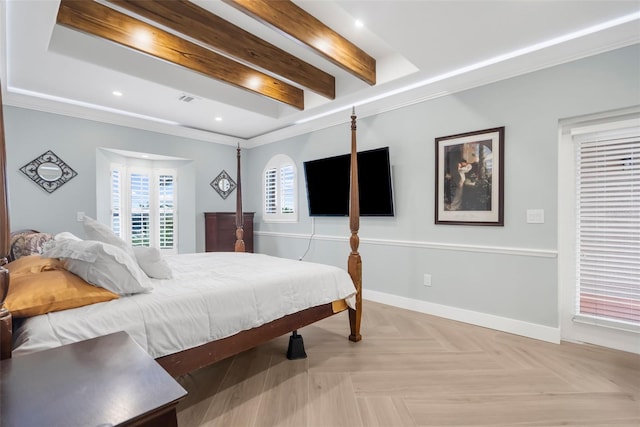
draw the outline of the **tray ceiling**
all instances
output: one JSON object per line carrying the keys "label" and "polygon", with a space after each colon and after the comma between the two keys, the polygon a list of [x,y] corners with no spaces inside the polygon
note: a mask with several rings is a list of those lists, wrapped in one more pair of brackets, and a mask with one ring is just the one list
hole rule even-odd
{"label": "tray ceiling", "polygon": [[[583,57],[640,42],[640,5],[638,1],[571,0],[455,1],[248,1],[177,0],[158,2],[126,0],[100,1],[2,1],[2,80],[4,103],[214,141],[250,147],[348,121],[352,105],[362,117]],[[135,36],[137,25],[153,35],[151,40]],[[356,19],[365,25],[357,28]]]}

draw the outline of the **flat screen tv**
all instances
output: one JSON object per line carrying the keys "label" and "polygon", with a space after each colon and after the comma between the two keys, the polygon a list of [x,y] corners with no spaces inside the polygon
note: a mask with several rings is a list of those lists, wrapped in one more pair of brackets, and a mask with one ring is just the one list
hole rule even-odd
{"label": "flat screen tv", "polygon": [[[306,181],[307,195],[310,216],[348,216],[349,212],[350,162],[350,154],[303,162]],[[389,158],[389,147],[358,152],[358,175],[361,216],[394,216],[394,209],[391,170]]]}

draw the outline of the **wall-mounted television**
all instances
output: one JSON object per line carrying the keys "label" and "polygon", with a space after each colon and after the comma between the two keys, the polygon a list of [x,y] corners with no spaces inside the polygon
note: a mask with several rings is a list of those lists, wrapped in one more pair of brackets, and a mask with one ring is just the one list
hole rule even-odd
{"label": "wall-mounted television", "polygon": [[[310,216],[349,216],[350,154],[347,154],[304,162],[308,204]],[[391,169],[389,158],[389,147],[358,152],[358,173],[360,209],[360,216],[394,216],[394,208]]]}

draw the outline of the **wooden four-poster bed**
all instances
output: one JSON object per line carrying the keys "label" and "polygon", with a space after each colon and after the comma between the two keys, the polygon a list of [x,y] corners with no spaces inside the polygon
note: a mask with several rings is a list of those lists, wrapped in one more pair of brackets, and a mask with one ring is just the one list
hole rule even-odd
{"label": "wooden four-poster bed", "polygon": [[[156,357],[156,361],[170,374],[175,377],[180,376],[239,353],[282,335],[296,331],[303,327],[348,309],[350,329],[349,340],[356,342],[361,341],[360,328],[362,309],[361,289],[362,263],[358,252],[359,240],[359,204],[357,172],[356,119],[355,109],[351,116],[351,162],[350,227],[351,231],[350,242],[351,249],[348,260],[348,272],[355,289],[355,294],[350,307],[342,300],[308,307],[252,328],[245,329],[232,335],[209,341],[199,345]],[[0,359],[11,358],[15,338],[12,325],[12,314],[4,303],[11,286],[9,270],[1,266],[7,264],[10,248],[10,227],[7,191],[6,156],[3,115],[0,107],[0,209],[2,213],[0,224]],[[242,214],[242,201],[240,167],[240,147],[237,151],[238,159],[236,222],[237,226],[235,251],[244,252]],[[94,305],[110,304],[110,301]],[[109,318],[114,323],[117,319]]]}

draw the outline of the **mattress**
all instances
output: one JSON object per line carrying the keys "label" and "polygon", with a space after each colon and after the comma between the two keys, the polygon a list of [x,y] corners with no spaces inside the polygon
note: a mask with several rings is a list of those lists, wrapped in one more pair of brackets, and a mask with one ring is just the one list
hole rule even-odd
{"label": "mattress", "polygon": [[14,357],[124,330],[153,357],[157,358],[235,334],[241,331],[253,328],[301,310],[343,299],[352,307],[356,288],[347,272],[337,267],[258,254],[225,252],[214,252],[165,256],[174,278],[166,280],[152,279],[154,289],[148,293],[123,297],[119,299],[33,317],[21,322],[14,334]]}

